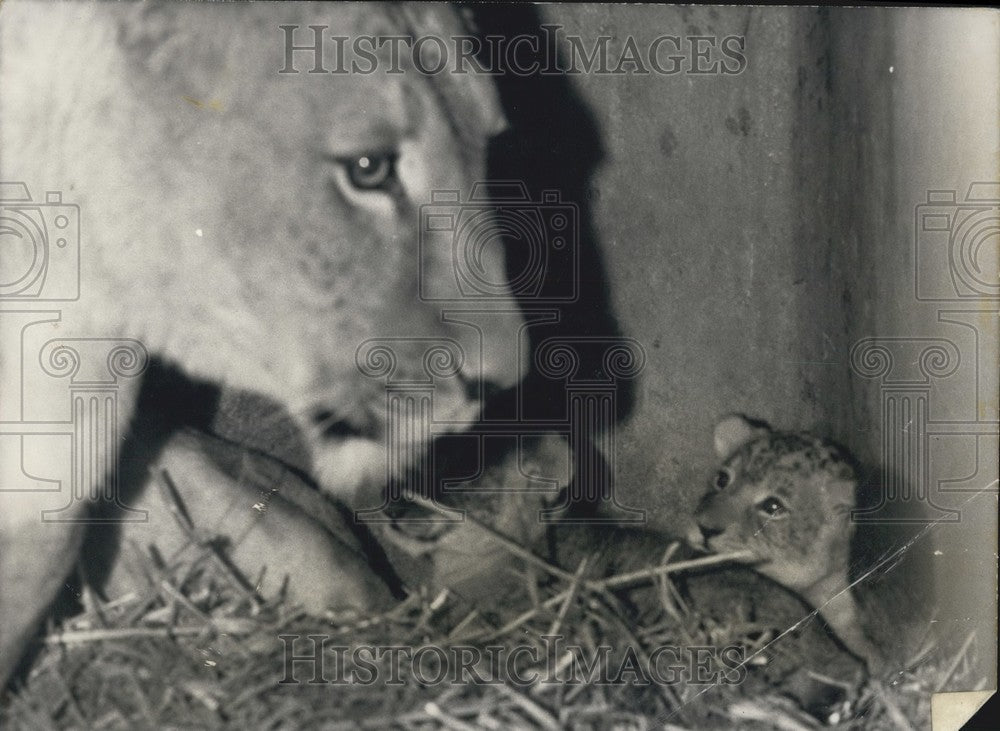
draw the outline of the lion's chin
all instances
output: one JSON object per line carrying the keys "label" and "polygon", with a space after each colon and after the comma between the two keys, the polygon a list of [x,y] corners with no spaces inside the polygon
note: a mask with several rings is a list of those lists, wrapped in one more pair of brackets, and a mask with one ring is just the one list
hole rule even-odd
{"label": "lion's chin", "polygon": [[[320,410],[308,426],[314,436],[310,439],[314,474],[324,492],[353,508],[380,507],[383,490],[393,479],[401,478],[401,472],[427,464],[424,458],[431,446],[430,433],[414,421],[393,427],[373,416],[363,422],[335,418],[332,410]],[[451,401],[443,398],[441,405],[435,404],[435,416],[440,420],[435,424],[434,437],[438,438],[464,431],[478,421],[482,406],[478,402],[462,399]],[[398,452],[390,458],[386,445],[386,431],[391,429],[405,440],[397,445]],[[317,436],[315,431],[317,425],[322,430]]]}

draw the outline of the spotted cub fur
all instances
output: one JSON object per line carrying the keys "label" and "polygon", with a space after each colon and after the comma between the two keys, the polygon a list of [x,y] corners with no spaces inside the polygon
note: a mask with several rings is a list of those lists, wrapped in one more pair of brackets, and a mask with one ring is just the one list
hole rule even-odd
{"label": "spotted cub fur", "polygon": [[762,574],[793,591],[814,607],[848,650],[865,662],[872,673],[880,673],[884,664],[882,654],[867,637],[860,623],[859,610],[849,585],[849,569],[854,528],[850,514],[855,505],[857,478],[853,461],[846,452],[829,441],[804,433],[780,433],[736,415],[722,420],[715,428],[715,449],[722,462],[714,476],[712,489],[703,497],[694,517],[697,525],[689,539],[696,546],[716,552],[745,551],[748,555],[747,562]]}

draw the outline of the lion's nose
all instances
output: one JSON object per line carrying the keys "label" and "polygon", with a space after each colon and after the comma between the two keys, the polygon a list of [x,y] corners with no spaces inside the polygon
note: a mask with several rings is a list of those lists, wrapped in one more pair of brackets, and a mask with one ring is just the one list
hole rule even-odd
{"label": "lion's nose", "polygon": [[518,309],[512,304],[503,310],[450,313],[446,315],[453,328],[452,333],[460,343],[463,353],[463,364],[460,374],[467,385],[468,397],[485,401],[498,392],[515,388],[527,375],[529,359],[527,339],[523,331],[524,321]]}
{"label": "lion's nose", "polygon": [[518,342],[517,328],[521,325],[520,319],[511,318],[509,328],[494,334],[494,342],[484,343],[478,376],[482,384],[481,399],[487,400],[498,392],[516,387],[526,376],[528,368],[527,346]]}

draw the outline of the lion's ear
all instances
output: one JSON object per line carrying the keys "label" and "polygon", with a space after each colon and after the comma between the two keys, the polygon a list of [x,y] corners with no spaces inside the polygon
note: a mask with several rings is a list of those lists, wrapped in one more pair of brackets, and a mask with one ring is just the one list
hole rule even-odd
{"label": "lion's ear", "polygon": [[716,453],[720,458],[728,457],[741,447],[758,436],[768,433],[768,427],[761,422],[752,421],[741,415],[731,415],[724,418],[717,423],[714,430],[714,445]]}
{"label": "lion's ear", "polygon": [[[445,89],[440,97],[453,107],[448,110],[463,141],[476,141],[501,134],[508,129],[509,124],[501,105],[496,85],[487,75],[474,73],[434,73],[429,76],[430,83],[439,89]],[[389,12],[397,15],[407,35],[414,38],[429,36],[446,39],[466,36],[477,31],[474,27],[475,11],[459,13],[433,3],[407,3],[387,6]]]}

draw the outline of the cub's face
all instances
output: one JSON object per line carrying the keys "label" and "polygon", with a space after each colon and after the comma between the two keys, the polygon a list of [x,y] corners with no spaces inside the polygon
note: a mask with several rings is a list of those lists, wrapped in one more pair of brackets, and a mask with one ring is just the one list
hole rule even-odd
{"label": "cub's face", "polygon": [[[295,26],[289,44],[309,47],[317,41],[309,25],[323,26],[324,69],[355,61],[350,52],[340,61],[332,36],[458,34],[463,33],[449,9],[279,3],[72,6],[13,2],[5,10],[3,77],[25,74],[36,82],[11,84],[1,103],[3,179],[24,180],[34,192],[57,189],[81,208],[81,301],[64,316],[85,337],[137,337],[149,350],[201,378],[265,394],[286,406],[309,436],[319,474],[331,489],[346,488],[384,467],[386,382],[433,382],[436,422],[473,420],[485,389],[513,387],[523,370],[517,335],[521,319],[505,288],[504,256],[497,238],[475,253],[478,276],[489,285],[489,300],[463,298],[456,281],[455,258],[466,253],[450,231],[420,232],[419,212],[437,190],[457,191],[466,202],[473,183],[483,178],[487,140],[505,125],[491,83],[486,77],[419,74],[402,54],[399,73],[387,73],[391,61],[383,52],[374,73],[309,73],[318,64],[312,51],[294,51],[288,64],[286,26]],[[443,316],[443,304],[422,299],[421,292],[452,298],[451,309],[497,310],[491,314]],[[389,350],[371,353],[363,344],[380,337]]]}
{"label": "cub's face", "polygon": [[855,476],[845,454],[831,444],[807,434],[774,432],[735,415],[720,422],[715,431],[716,450],[722,461],[694,516],[698,526],[689,539],[696,545],[716,552],[749,551],[753,557],[748,560],[758,571],[789,588],[802,592],[830,575],[846,575],[852,527],[848,516],[854,504]]}

